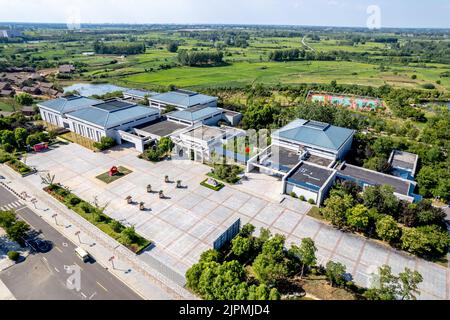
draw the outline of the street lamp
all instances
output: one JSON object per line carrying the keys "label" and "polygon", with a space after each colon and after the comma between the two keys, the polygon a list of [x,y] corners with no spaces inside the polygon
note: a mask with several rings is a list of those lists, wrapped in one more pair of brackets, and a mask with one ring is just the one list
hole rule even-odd
{"label": "street lamp", "polygon": [[114,268],[115,270],[114,261],[115,257],[113,256],[109,258],[110,263],[111,262],[113,270]]}
{"label": "street lamp", "polygon": [[79,237],[78,238],[78,239],[81,244],[80,233],[82,232],[78,231],[74,234]]}
{"label": "street lamp", "polygon": [[54,214],[53,213],[52,218],[56,219],[55,220],[56,225],[58,225],[57,219],[55,218],[59,215],[58,214]]}
{"label": "street lamp", "polygon": [[31,201],[33,204],[35,208],[36,210],[37,208],[36,204],[38,200],[36,198],[32,198],[34,199],[31,199]]}

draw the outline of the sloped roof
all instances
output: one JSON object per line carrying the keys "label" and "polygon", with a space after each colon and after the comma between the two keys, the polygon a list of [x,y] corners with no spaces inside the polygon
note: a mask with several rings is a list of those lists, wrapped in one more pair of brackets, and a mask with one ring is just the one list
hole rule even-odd
{"label": "sloped roof", "polygon": [[122,93],[125,94],[141,97],[143,100],[146,96],[150,97],[154,96],[159,94],[159,93],[151,91],[142,90],[138,89],[131,89],[124,92]]}
{"label": "sloped roof", "polygon": [[184,108],[188,108],[199,105],[205,104],[218,99],[214,97],[201,94],[194,92],[182,90],[175,91],[154,95],[156,96],[151,97],[151,100],[159,102],[170,105],[172,105]]}
{"label": "sloped roof", "polygon": [[338,151],[347,140],[353,135],[355,131],[350,129],[330,125],[326,123],[301,119],[297,119],[286,126],[274,132],[273,136],[294,141],[303,144],[321,147],[326,149]]}
{"label": "sloped roof", "polygon": [[73,112],[67,115],[68,117],[94,124],[106,129],[131,121],[141,118],[157,114],[160,112],[158,109],[135,104],[125,103],[117,104],[117,106],[105,107],[105,103],[110,103],[110,102],[106,102]]}
{"label": "sloped roof", "polygon": [[75,111],[100,103],[102,101],[79,96],[68,96],[39,103],[38,106],[42,106],[57,112],[61,114],[64,114],[68,112]]}
{"label": "sloped roof", "polygon": [[199,121],[210,116],[212,116],[219,113],[223,113],[225,111],[223,110],[218,108],[201,106],[196,106],[198,107],[194,107],[187,109],[179,111],[175,111],[168,114],[167,115],[168,118],[172,118],[182,120],[193,122]]}

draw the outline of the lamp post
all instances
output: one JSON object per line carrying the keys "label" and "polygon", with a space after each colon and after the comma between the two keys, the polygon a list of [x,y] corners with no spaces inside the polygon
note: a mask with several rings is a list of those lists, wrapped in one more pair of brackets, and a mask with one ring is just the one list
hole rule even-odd
{"label": "lamp post", "polygon": [[79,242],[81,243],[80,234],[82,232],[78,231],[74,234],[78,237]]}
{"label": "lamp post", "polygon": [[111,262],[113,270],[114,268],[115,270],[114,261],[115,257],[113,256],[109,258],[110,263]]}
{"label": "lamp post", "polygon": [[58,214],[54,214],[53,213],[52,218],[54,218],[56,225],[58,225],[57,219],[55,218],[59,215]]}

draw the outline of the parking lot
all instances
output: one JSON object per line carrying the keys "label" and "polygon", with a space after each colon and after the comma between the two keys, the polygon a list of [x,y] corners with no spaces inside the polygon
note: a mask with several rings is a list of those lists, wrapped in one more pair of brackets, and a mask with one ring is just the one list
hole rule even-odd
{"label": "parking lot", "polygon": [[[319,261],[323,263],[330,259],[344,263],[358,284],[365,286],[369,284],[371,274],[379,266],[387,263],[392,266],[394,272],[400,272],[405,267],[415,268],[421,272],[424,278],[422,298],[449,299],[448,269],[401,253],[358,236],[350,235],[334,229],[321,222],[306,215],[310,208],[309,204],[288,197],[280,203],[275,197],[276,191],[271,187],[271,196],[264,192],[270,180],[264,179],[258,184],[256,176],[238,186],[227,186],[217,193],[199,185],[211,168],[201,164],[178,160],[153,163],[136,158],[138,154],[133,148],[119,147],[105,153],[94,153],[75,144],[68,144],[41,154],[29,154],[26,164],[34,166],[43,174],[49,172],[55,175],[57,181],[67,186],[76,194],[85,200],[92,201],[96,198],[100,204],[107,205],[106,213],[125,224],[134,225],[137,232],[156,242],[154,248],[142,254],[141,258],[146,262],[152,256],[182,276],[189,267],[197,261],[202,252],[212,247],[214,240],[238,218],[244,223],[250,222],[258,228],[267,226],[274,233],[282,233],[286,235],[288,245],[300,242],[303,237],[312,237],[317,244]],[[106,184],[95,177],[109,170],[113,166],[122,166],[134,171],[110,184]],[[128,196],[132,196],[135,202],[145,202],[147,211],[140,211],[137,205],[128,205],[124,199]],[[146,188],[149,183],[155,191],[163,190],[167,199],[159,199],[157,193],[148,194]],[[33,175],[24,179],[36,186],[42,184],[39,175]],[[180,179],[185,188],[177,189],[175,183],[165,183],[164,178],[167,174],[172,182]]]}

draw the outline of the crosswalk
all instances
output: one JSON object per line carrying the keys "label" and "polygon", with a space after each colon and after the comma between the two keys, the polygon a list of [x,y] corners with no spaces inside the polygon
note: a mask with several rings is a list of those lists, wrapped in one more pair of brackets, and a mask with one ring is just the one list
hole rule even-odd
{"label": "crosswalk", "polygon": [[12,202],[8,204],[4,205],[0,207],[0,211],[5,211],[14,210],[18,208],[23,206],[24,204],[19,200]]}

